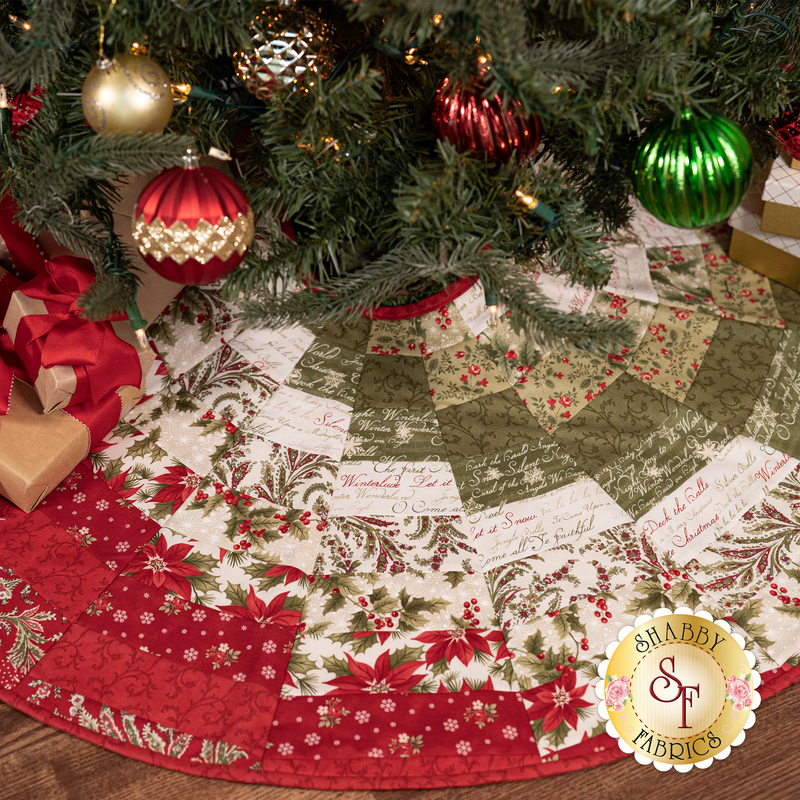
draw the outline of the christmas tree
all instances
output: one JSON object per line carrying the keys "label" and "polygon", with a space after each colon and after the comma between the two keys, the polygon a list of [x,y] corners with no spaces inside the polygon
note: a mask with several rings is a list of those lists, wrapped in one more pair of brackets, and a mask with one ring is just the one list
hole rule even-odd
{"label": "christmas tree", "polygon": [[[129,305],[135,294],[136,255],[113,234],[112,210],[122,178],[181,165],[188,148],[202,156],[214,148],[232,155],[229,172],[245,193],[269,245],[252,249],[226,280],[229,296],[245,295],[245,324],[320,323],[420,299],[463,276],[479,276],[490,301],[505,305],[510,324],[535,340],[566,336],[579,346],[613,349],[630,334],[622,323],[562,313],[550,307],[528,273],[543,269],[590,287],[603,286],[613,265],[602,238],[630,218],[631,168],[643,132],[655,119],[677,119],[688,108],[700,118],[716,112],[739,124],[759,161],[773,153],[772,119],[790,106],[800,84],[800,70],[792,70],[796,2],[685,2],[678,0],[547,0],[297,0],[293,3],[239,0],[100,0],[11,0],[0,17],[0,77],[11,113],[0,111],[2,191],[16,200],[19,221],[33,234],[45,231],[95,264],[98,280],[82,301],[86,315],[97,320]],[[165,71],[176,102],[166,121],[143,124],[148,112],[96,134],[84,82],[97,61],[132,57],[149,59]]]}

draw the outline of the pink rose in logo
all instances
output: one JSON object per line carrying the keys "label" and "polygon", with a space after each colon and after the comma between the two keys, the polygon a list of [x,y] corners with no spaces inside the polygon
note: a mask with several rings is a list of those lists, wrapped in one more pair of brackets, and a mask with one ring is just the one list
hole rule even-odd
{"label": "pink rose in logo", "polygon": [[613,707],[613,711],[621,712],[625,702],[628,698],[630,687],[630,679],[626,676],[612,679],[606,688],[606,707]]}
{"label": "pink rose in logo", "polygon": [[729,676],[727,679],[727,692],[728,696],[733,702],[734,711],[741,711],[745,707],[751,705],[752,699],[751,687],[747,681],[735,676]]}

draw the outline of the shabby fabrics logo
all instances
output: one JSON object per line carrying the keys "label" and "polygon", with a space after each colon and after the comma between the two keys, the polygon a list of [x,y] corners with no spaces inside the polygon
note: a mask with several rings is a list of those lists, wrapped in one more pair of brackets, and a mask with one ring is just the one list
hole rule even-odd
{"label": "shabby fabrics logo", "polygon": [[744,639],[723,620],[714,621],[706,612],[693,613],[689,608],[679,608],[674,613],[664,609],[637,618],[634,626],[620,630],[619,639],[606,649],[607,658],[598,669],[604,680],[597,685],[600,717],[607,719],[606,731],[618,740],[621,751],[634,754],[638,763],[651,764],[663,772],[673,768],[680,772],[711,766],[714,760],[726,758],[732,748],[744,742],[746,732],[755,722],[754,709],[760,704],[760,676],[753,668],[756,658],[744,648]]}

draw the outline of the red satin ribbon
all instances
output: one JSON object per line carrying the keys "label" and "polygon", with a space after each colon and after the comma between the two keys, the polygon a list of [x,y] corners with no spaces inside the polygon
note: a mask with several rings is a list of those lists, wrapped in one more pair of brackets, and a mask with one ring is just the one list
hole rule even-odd
{"label": "red satin ribbon", "polygon": [[[62,364],[73,367],[78,382],[71,403],[81,403],[87,400],[97,402],[121,386],[140,384],[142,379],[141,365],[135,347],[119,339],[107,321],[91,322],[81,317],[76,300],[94,281],[94,272],[88,260],[63,255],[47,263],[46,271],[22,286],[20,290],[28,298],[41,300],[47,310],[46,314],[28,314],[20,320],[15,337],[15,348],[29,375],[35,380],[40,365],[47,368]],[[124,315],[111,319],[126,319]]]}
{"label": "red satin ribbon", "polygon": [[33,384],[41,366],[49,367],[61,364],[74,367],[77,380],[77,390],[66,412],[89,429],[91,447],[96,445],[119,423],[122,407],[121,397],[115,392],[119,386],[140,385],[142,378],[141,364],[135,347],[119,340],[109,322],[127,318],[123,315],[98,323],[82,319],[75,301],[94,280],[94,272],[89,260],[64,255],[46,263],[32,237],[13,221],[16,206],[9,196],[0,198],[0,234],[8,248],[15,266],[23,277],[37,276],[25,283],[8,273],[0,279],[0,324],[5,314],[11,293],[21,287],[27,297],[43,301],[48,314],[24,316],[18,326],[15,346],[6,332],[0,331],[0,415],[7,414],[14,378]]}
{"label": "red satin ribbon", "polygon": [[25,231],[13,220],[18,211],[18,206],[10,195],[2,195],[0,199],[0,234],[8,250],[15,269],[23,280],[29,280],[44,270],[46,262],[33,237]]}

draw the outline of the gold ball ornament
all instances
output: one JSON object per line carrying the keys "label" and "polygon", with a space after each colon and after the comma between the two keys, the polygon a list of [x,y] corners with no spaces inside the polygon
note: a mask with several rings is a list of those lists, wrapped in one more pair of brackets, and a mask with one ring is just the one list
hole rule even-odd
{"label": "gold ball ornament", "polygon": [[113,133],[129,133],[142,134],[162,131],[170,119],[173,107],[173,99],[170,82],[162,69],[148,57],[131,53],[118,53],[111,59],[100,59],[87,75],[82,88],[82,105],[85,118],[94,131],[102,135]]}
{"label": "gold ball ornament", "polygon": [[256,17],[251,26],[252,47],[233,54],[233,61],[237,74],[247,89],[261,101],[268,100],[279,87],[291,85],[294,90],[300,90],[326,75],[334,65],[332,50],[333,33],[328,24],[310,9],[282,3],[269,5]]}

